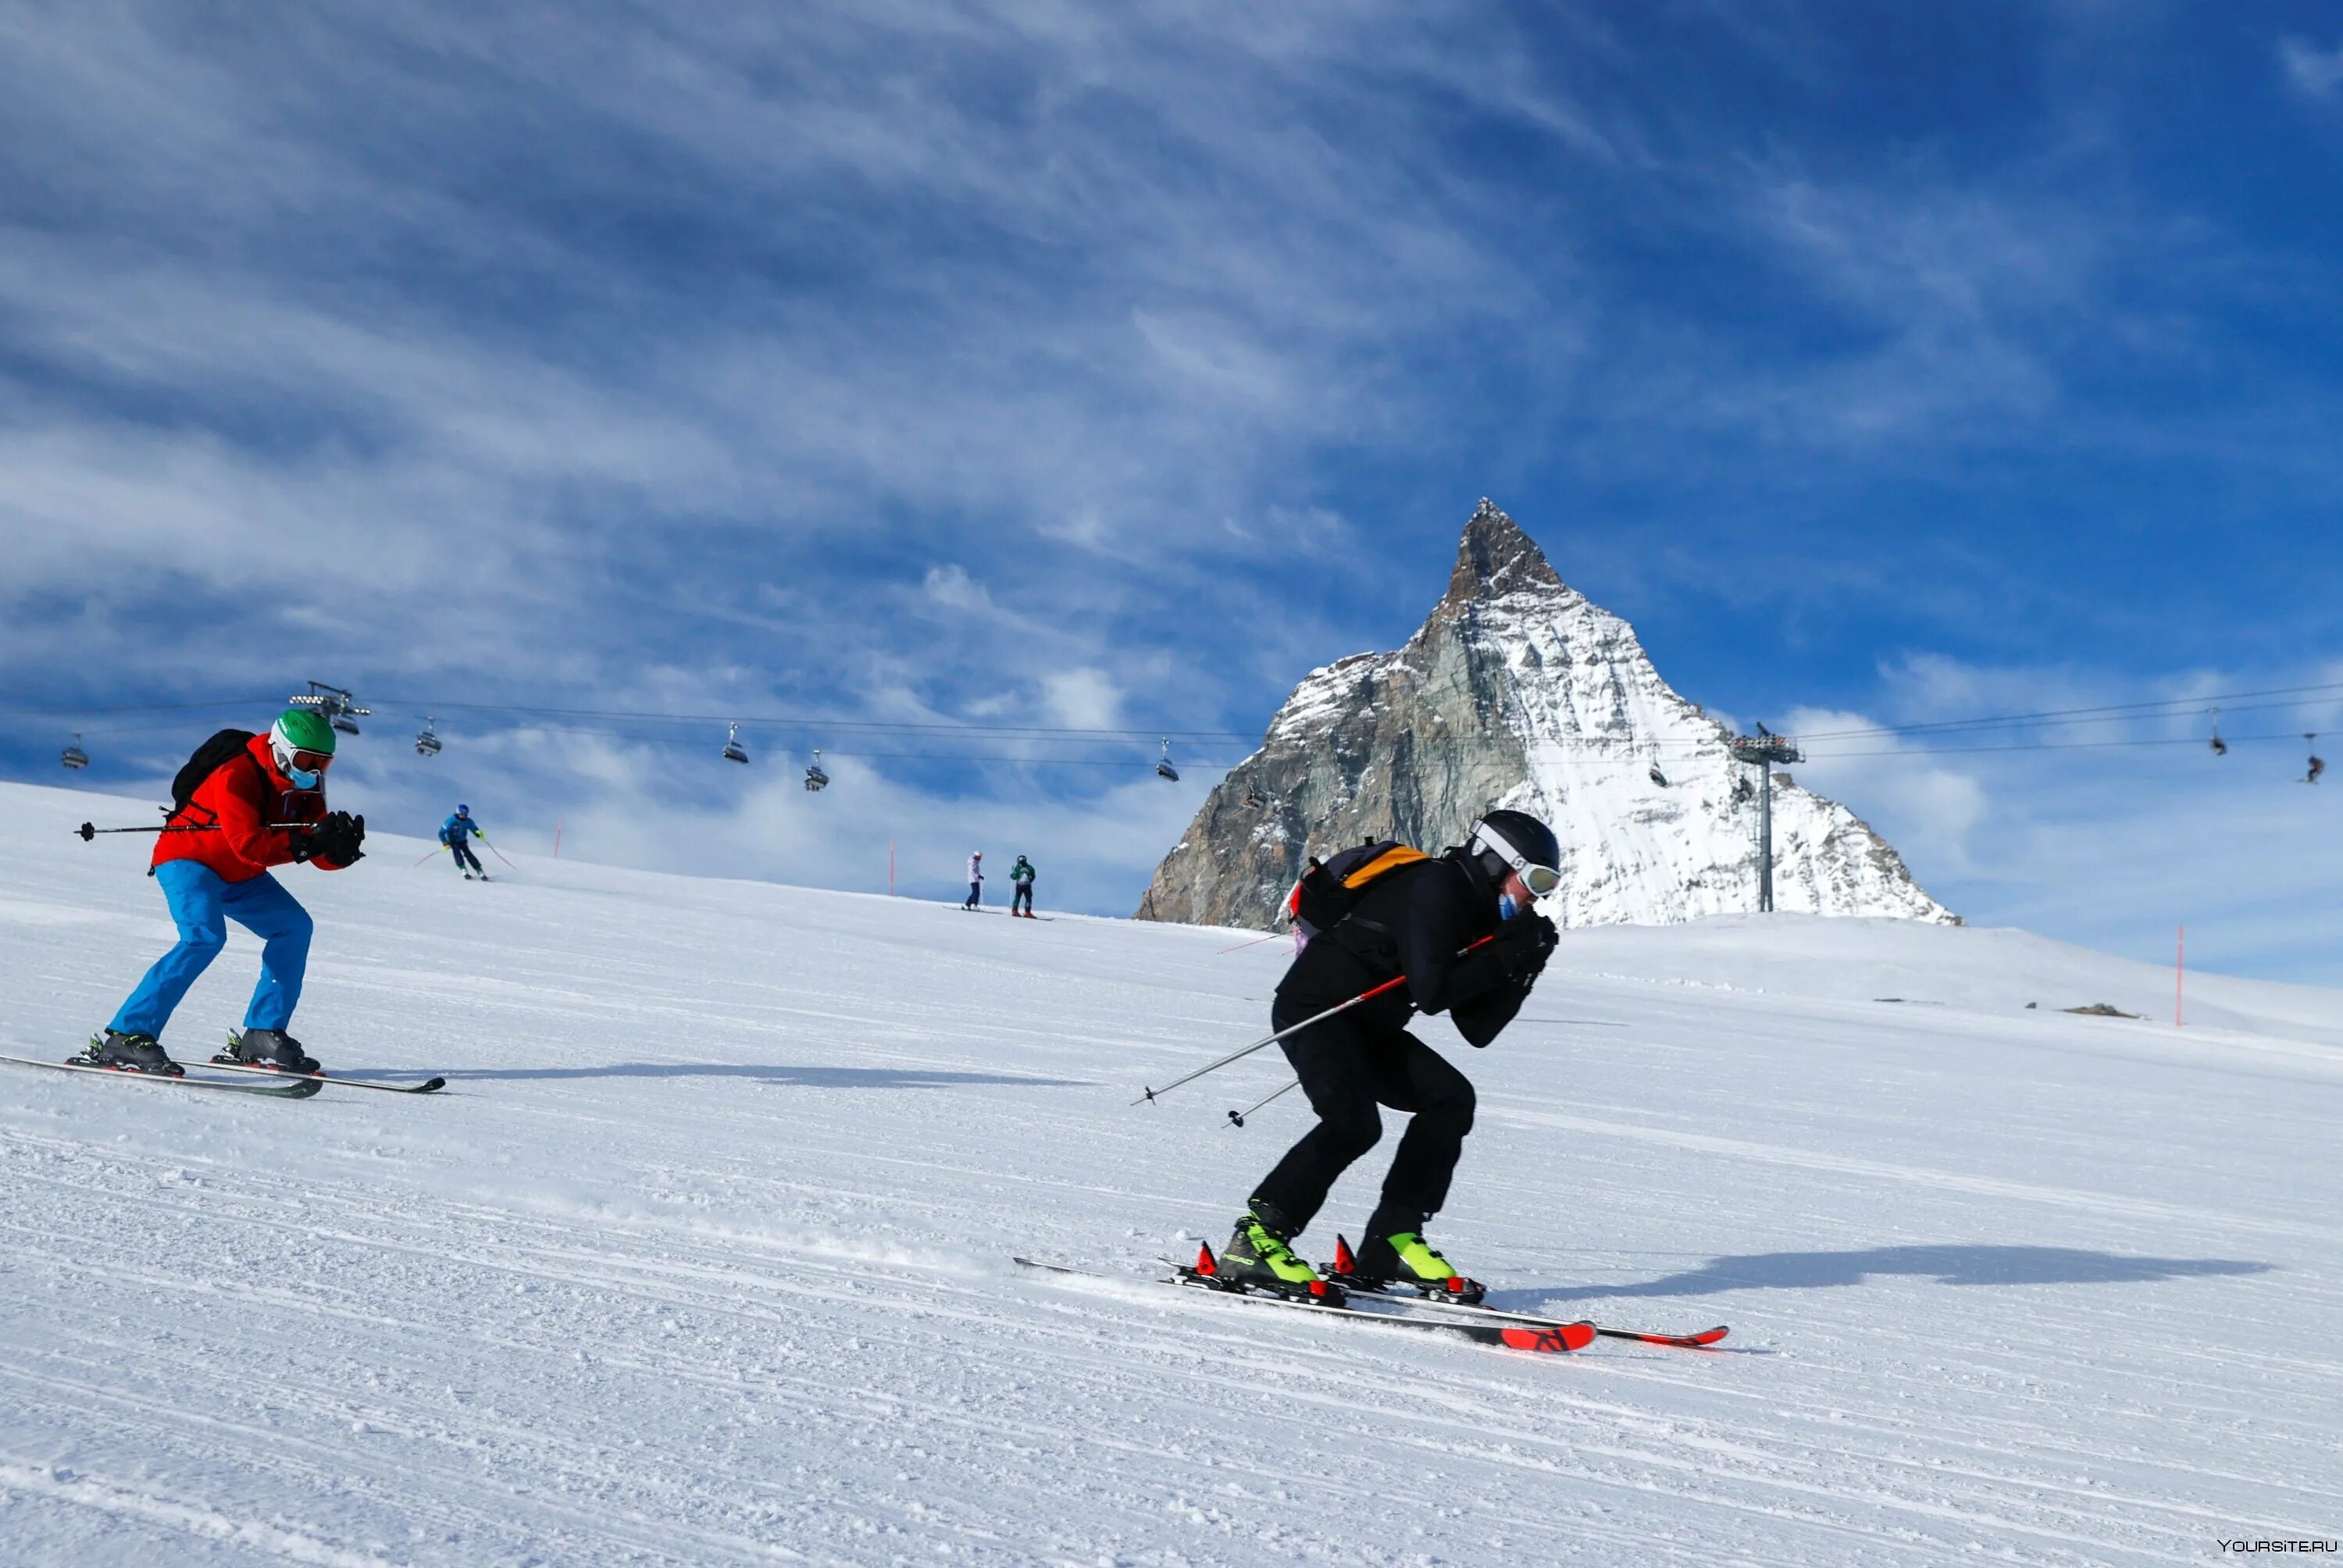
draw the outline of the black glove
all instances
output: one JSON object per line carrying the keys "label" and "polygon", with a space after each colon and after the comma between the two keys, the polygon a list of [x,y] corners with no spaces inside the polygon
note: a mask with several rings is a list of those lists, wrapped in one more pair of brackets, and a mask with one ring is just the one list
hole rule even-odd
{"label": "black glove", "polygon": [[364,857],[362,844],[365,834],[365,818],[340,811],[332,813],[309,834],[305,856],[297,845],[297,858],[327,859],[346,868]]}
{"label": "black glove", "polygon": [[1542,971],[1547,958],[1559,940],[1555,926],[1546,916],[1531,910],[1502,923],[1490,946],[1492,959],[1508,980],[1517,984],[1534,980]]}
{"label": "black glove", "polygon": [[[1525,913],[1503,923],[1488,940],[1473,949],[1457,964],[1447,983],[1452,1006],[1473,1003],[1493,993],[1525,988],[1540,972],[1557,939],[1553,922],[1535,913]],[[1493,1038],[1494,1027],[1487,1032]],[[1485,1039],[1473,1043],[1486,1044]]]}

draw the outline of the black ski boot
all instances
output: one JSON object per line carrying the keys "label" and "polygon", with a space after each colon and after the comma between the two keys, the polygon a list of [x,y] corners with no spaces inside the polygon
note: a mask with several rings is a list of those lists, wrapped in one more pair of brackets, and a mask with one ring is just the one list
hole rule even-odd
{"label": "black ski boot", "polygon": [[73,1060],[74,1064],[172,1077],[184,1076],[184,1067],[170,1059],[154,1037],[143,1034],[126,1034],[108,1029],[101,1035],[93,1036],[84,1054]]}
{"label": "black ski boot", "polygon": [[1258,1201],[1238,1220],[1232,1237],[1210,1271],[1211,1279],[1222,1288],[1252,1289],[1300,1301],[1339,1306],[1343,1304],[1342,1290],[1320,1277],[1313,1268],[1292,1251],[1282,1217],[1274,1208]]}
{"label": "black ski boot", "polygon": [[319,1062],[307,1056],[298,1041],[279,1030],[249,1029],[229,1033],[229,1050],[212,1059],[216,1063],[225,1065],[262,1066],[290,1073],[308,1074],[319,1071]]}

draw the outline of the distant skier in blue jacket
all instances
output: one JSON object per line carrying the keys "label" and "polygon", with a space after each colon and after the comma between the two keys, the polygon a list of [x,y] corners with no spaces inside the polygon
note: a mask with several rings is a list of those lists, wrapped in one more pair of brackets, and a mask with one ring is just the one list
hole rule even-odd
{"label": "distant skier in blue jacket", "polygon": [[475,835],[486,837],[469,815],[468,804],[459,803],[455,811],[445,822],[439,832],[439,841],[449,849],[456,862],[464,870],[465,879],[488,879],[484,867],[469,846],[469,839]]}

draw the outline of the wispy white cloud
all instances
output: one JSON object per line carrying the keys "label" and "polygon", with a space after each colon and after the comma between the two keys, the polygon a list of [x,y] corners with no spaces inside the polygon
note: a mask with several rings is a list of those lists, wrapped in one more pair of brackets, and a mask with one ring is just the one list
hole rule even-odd
{"label": "wispy white cloud", "polygon": [[1922,744],[1907,740],[1866,716],[1840,710],[1800,708],[1786,716],[1785,730],[1794,735],[1829,733],[1833,739],[1815,742],[1807,762],[1799,768],[1808,783],[1851,804],[1885,832],[1926,884],[1975,876],[1978,869],[1973,839],[1986,823],[1991,808],[1986,786],[1961,758],[1929,759]]}
{"label": "wispy white cloud", "polygon": [[1062,728],[1104,729],[1120,729],[1124,693],[1108,675],[1095,668],[1085,668],[1049,672],[1042,677],[1044,711]]}
{"label": "wispy white cloud", "polygon": [[[103,579],[118,601],[165,599],[188,581],[226,596],[287,567],[426,648],[568,645],[645,618],[740,618],[703,591],[763,550],[781,577],[890,522],[863,574],[902,570],[901,553],[950,539],[981,577],[1020,583],[1005,612],[1046,615],[1092,666],[1131,640],[1130,571],[1169,588],[1284,548],[1257,519],[1277,473],[1312,442],[1405,434],[1422,407],[1367,365],[1402,345],[1513,311],[1534,292],[1521,264],[1473,233],[1503,203],[1421,142],[1422,92],[1486,65],[1514,110],[1559,132],[1575,122],[1563,97],[1511,64],[1504,39],[1394,8],[1298,7],[1213,27],[1141,9],[1106,20],[1071,7],[818,5],[758,16],[367,6],[266,30],[200,27],[170,9],[126,4],[23,15],[0,52],[19,179],[41,191],[0,265],[0,312],[23,324],[26,362],[0,382],[0,437],[15,472],[0,526],[24,544],[5,590],[38,598]],[[889,666],[851,595],[793,598],[793,628],[854,671]],[[167,616],[147,618],[155,664],[185,668]],[[335,652],[373,665],[399,639],[351,636]],[[634,603],[580,607],[614,573]],[[1395,335],[1390,300],[1414,302]]]}
{"label": "wispy white cloud", "polygon": [[2326,48],[2300,37],[2288,36],[2278,44],[2278,58],[2286,78],[2298,91],[2315,99],[2332,100],[2343,87],[2343,43]]}

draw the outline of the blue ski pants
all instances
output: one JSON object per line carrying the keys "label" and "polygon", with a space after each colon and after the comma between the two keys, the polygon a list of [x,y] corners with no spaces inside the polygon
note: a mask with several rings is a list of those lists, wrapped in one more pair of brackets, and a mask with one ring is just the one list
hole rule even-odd
{"label": "blue ski pants", "polygon": [[148,970],[109,1026],[118,1032],[159,1037],[177,1005],[225,945],[226,919],[230,917],[265,940],[261,973],[244,1019],[244,1028],[286,1030],[299,999],[313,929],[312,918],[288,892],[267,872],[247,881],[232,884],[195,859],[168,860],[154,871],[179,933],[179,942]]}

